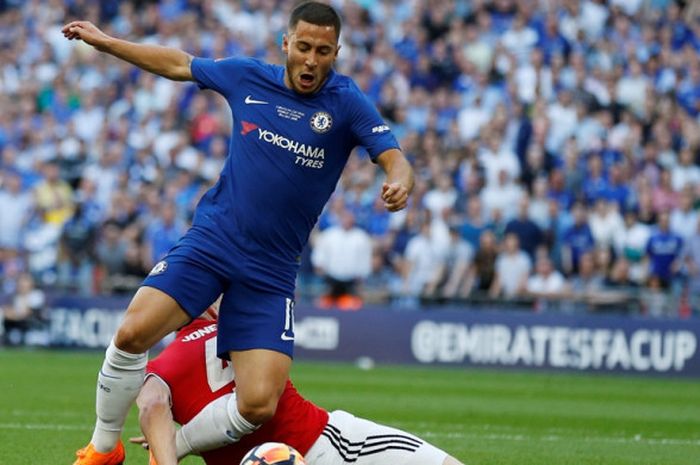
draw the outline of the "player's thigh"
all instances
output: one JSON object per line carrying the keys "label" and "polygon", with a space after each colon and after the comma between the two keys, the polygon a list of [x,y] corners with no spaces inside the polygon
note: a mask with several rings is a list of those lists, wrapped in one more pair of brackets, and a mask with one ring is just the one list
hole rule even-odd
{"label": "player's thigh", "polygon": [[221,277],[197,261],[195,257],[181,255],[170,255],[163,261],[158,263],[144,281],[130,303],[115,340],[117,347],[132,353],[142,352],[150,348],[163,337],[200,314],[219,296],[223,289]]}
{"label": "player's thigh", "polygon": [[164,292],[154,288],[142,286],[133,297],[128,307],[123,320],[115,337],[115,345],[119,348],[128,352],[137,353],[144,352],[169,333],[188,322],[190,318],[174,299]]}
{"label": "player's thigh", "polygon": [[235,375],[237,396],[240,400],[249,404],[264,405],[271,403],[275,406],[284,389],[289,375],[292,359],[287,355],[276,351],[265,349],[253,349],[242,351],[231,351],[230,355]]}
{"label": "player's thigh", "polygon": [[442,465],[448,456],[444,451],[409,433],[354,416],[344,411],[333,411],[330,415],[329,422],[318,439],[306,455],[307,465],[333,465],[344,464],[365,465],[385,465],[389,463],[396,465]]}
{"label": "player's thigh", "polygon": [[292,361],[294,335],[293,330],[293,300],[288,296],[262,291],[257,287],[244,282],[238,282],[231,285],[224,294],[220,307],[217,342],[219,355],[231,357],[236,378],[236,389],[238,398],[246,403],[260,405],[270,400],[274,405],[284,389]]}

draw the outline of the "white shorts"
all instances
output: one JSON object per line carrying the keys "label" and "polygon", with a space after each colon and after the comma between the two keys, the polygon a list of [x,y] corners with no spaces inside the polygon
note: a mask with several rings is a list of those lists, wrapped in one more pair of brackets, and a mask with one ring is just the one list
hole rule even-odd
{"label": "white shorts", "polygon": [[442,465],[446,457],[447,453],[420,439],[403,431],[376,423],[362,418],[358,418],[346,412],[337,410],[330,413],[328,424],[305,457],[307,465],[338,465],[342,464],[365,465]]}

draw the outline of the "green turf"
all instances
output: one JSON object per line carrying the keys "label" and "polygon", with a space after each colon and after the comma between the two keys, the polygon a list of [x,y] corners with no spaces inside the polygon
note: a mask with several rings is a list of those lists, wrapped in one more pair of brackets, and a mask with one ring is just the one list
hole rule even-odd
{"label": "green turf", "polygon": [[[623,464],[700,465],[700,382],[584,375],[541,374],[471,370],[423,369],[399,367],[381,367],[364,372],[351,365],[296,363],[292,377],[302,394],[329,409],[341,408],[361,416],[396,426],[424,437],[469,465],[580,465]],[[72,463],[74,451],[89,439],[93,418],[95,377],[103,354],[77,352],[17,351],[0,349],[0,465],[56,465]],[[147,463],[146,455],[136,446],[127,445],[127,464]],[[126,428],[126,435],[136,435],[138,431],[133,411]],[[195,457],[183,462],[189,465],[200,463]]]}

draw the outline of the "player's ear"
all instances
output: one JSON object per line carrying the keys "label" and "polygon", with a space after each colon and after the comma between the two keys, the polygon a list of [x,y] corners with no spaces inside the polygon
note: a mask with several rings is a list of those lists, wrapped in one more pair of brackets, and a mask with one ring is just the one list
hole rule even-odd
{"label": "player's ear", "polygon": [[287,34],[284,34],[282,40],[282,51],[286,53],[288,53],[289,49],[289,38]]}
{"label": "player's ear", "polygon": [[334,60],[337,59],[339,50],[340,50],[342,46],[339,43],[336,48],[334,56]]}

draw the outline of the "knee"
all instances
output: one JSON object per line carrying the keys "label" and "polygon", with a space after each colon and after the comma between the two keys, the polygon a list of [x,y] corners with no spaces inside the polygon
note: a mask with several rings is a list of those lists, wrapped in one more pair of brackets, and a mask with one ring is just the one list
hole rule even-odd
{"label": "knee", "polygon": [[263,392],[263,389],[256,392],[243,396],[237,396],[237,405],[240,415],[252,424],[258,425],[262,424],[270,420],[275,414],[279,397],[271,393]]}
{"label": "knee", "polygon": [[140,354],[146,352],[150,347],[148,342],[148,338],[141,334],[142,332],[138,330],[133,325],[127,324],[122,324],[118,330],[114,337],[114,344],[119,349],[132,354]]}

